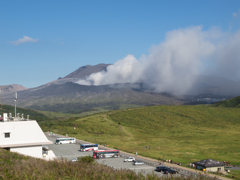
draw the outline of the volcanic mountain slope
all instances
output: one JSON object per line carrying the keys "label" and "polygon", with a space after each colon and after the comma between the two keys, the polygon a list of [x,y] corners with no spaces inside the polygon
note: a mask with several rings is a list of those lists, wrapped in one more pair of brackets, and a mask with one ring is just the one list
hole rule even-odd
{"label": "volcanic mountain slope", "polygon": [[223,77],[211,76],[199,75],[201,76],[196,77],[195,82],[192,86],[192,88],[186,93],[189,95],[210,94],[215,95],[219,95],[233,97],[240,95],[240,81],[234,81]]}
{"label": "volcanic mountain slope", "polygon": [[[106,110],[120,109],[126,107],[148,106],[150,105],[173,104],[183,104],[184,102],[180,100],[176,97],[166,94],[161,93],[152,93],[144,91],[140,84],[119,84],[113,85],[91,86],[85,86],[70,82],[63,84],[53,84],[44,88],[38,90],[32,91],[31,89],[19,92],[18,99],[18,106],[36,110],[44,110],[58,112],[66,112],[77,113],[85,111],[91,111],[97,108],[102,108]],[[12,104],[13,102],[11,96],[5,96],[4,102],[8,104]]]}
{"label": "volcanic mountain slope", "polygon": [[100,64],[93,66],[89,65],[83,66],[76,70],[71,73],[63,78],[61,78],[61,77],[56,80],[50,82],[34,88],[31,88],[30,92],[31,91],[36,91],[47,87],[54,84],[64,84],[68,82],[78,82],[79,80],[84,78],[94,73],[96,73],[102,71],[106,71],[107,66],[111,65],[109,64]]}
{"label": "volcanic mountain slope", "polygon": [[8,90],[3,96],[3,103],[5,104],[14,105],[14,97],[13,92],[19,90],[18,95],[18,99],[17,106],[38,110],[61,112],[72,112],[76,113],[86,111],[91,111],[100,108],[110,110],[131,107],[155,105],[184,104],[199,104],[214,103],[226,99],[232,98],[239,95],[240,83],[225,78],[209,76],[202,76],[196,77],[196,80],[191,89],[183,96],[174,96],[167,93],[157,93],[152,89],[150,89],[143,84],[118,84],[94,86],[88,86],[77,84],[78,80],[85,78],[91,74],[101,71],[106,71],[108,64],[99,64],[95,66],[88,65],[81,67],[63,78],[58,79],[35,88],[25,89],[10,88],[10,86],[6,86]]}
{"label": "volcanic mountain slope", "polygon": [[28,89],[28,88],[25,87],[21,85],[15,84],[11,84],[13,85],[4,85],[0,86],[1,93],[3,93],[3,94],[15,92]]}
{"label": "volcanic mountain slope", "polygon": [[111,65],[109,64],[100,64],[93,66],[89,65],[83,66],[78,69],[75,71],[64,77],[65,78],[83,78],[90,75],[91,74],[96,73],[102,71],[107,71],[107,66]]}

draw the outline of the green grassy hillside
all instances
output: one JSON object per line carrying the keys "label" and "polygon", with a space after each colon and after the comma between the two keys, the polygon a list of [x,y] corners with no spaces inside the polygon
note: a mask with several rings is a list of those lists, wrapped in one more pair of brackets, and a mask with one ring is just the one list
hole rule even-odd
{"label": "green grassy hillside", "polygon": [[59,121],[51,121],[44,124],[46,130],[50,129],[57,133],[77,137],[77,138],[100,144],[108,144],[112,147],[120,149],[125,151],[139,154],[157,159],[159,158],[163,159],[171,159],[175,162],[188,163],[209,158],[221,161],[229,161],[233,164],[240,164],[239,155],[240,157],[240,142],[239,138],[240,132],[240,112],[238,108],[228,108],[214,107],[202,105],[196,106],[156,106],[114,111],[85,117],[84,118]]}
{"label": "green grassy hillside", "polygon": [[222,101],[219,102],[215,104],[215,106],[220,107],[235,107],[240,108],[240,96],[237,96],[237,97],[230,99]]}

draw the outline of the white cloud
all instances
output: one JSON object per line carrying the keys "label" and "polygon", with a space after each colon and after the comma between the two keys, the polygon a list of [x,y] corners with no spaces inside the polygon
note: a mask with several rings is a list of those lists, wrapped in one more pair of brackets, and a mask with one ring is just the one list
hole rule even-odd
{"label": "white cloud", "polygon": [[80,84],[89,85],[99,85],[119,83],[131,83],[142,82],[152,88],[159,92],[170,92],[176,94],[182,94],[190,88],[194,80],[195,75],[198,73],[198,69],[201,63],[202,58],[211,54],[215,49],[214,45],[208,40],[212,33],[203,32],[201,26],[193,27],[184,29],[180,29],[169,32],[166,35],[165,41],[159,45],[151,47],[150,50],[149,55],[144,55],[138,60],[132,55],[128,55],[123,59],[116,62],[112,65],[108,66],[107,72],[101,72],[90,75],[86,80],[79,81]]}
{"label": "white cloud", "polygon": [[233,12],[235,13],[232,13],[233,18],[234,17],[237,17],[238,16],[237,13]]}
{"label": "white cloud", "polygon": [[157,45],[151,47],[148,55],[144,55],[138,60],[132,55],[128,55],[124,58],[107,67],[107,72],[104,71],[92,74],[84,80],[81,80],[77,83],[87,85],[100,85],[120,83],[137,83],[141,82],[158,92],[168,92],[178,95],[183,94],[189,90],[195,81],[195,79],[200,73],[200,71],[217,76],[223,76],[232,79],[240,79],[240,73],[239,69],[240,65],[240,31],[231,34],[229,33],[224,33],[215,28],[205,31],[203,31],[201,26],[196,26],[183,29],[174,30],[166,33],[165,41]]}
{"label": "white cloud", "polygon": [[219,43],[217,44],[216,48],[215,59],[215,63],[216,65],[214,71],[212,71],[214,74],[226,77],[230,79],[237,80],[239,80],[240,78],[240,73],[239,69],[240,65],[240,51],[239,53],[240,47],[240,30],[232,34],[227,34],[225,38]]}
{"label": "white cloud", "polygon": [[238,12],[231,13],[233,14],[231,15],[235,18],[239,16],[240,14],[240,10],[239,8]]}
{"label": "white cloud", "polygon": [[85,80],[81,80],[80,79],[79,84],[88,85],[101,85],[105,84],[124,83],[133,83],[138,82],[141,74],[138,74],[142,72],[142,66],[136,58],[132,55],[127,55],[124,59],[116,61],[113,65],[109,65],[107,68],[107,72],[104,71],[92,74]]}
{"label": "white cloud", "polygon": [[17,45],[29,42],[38,42],[38,40],[36,39],[31,38],[27,36],[23,36],[23,38],[19,39],[16,41],[12,41],[9,43],[16,45]]}

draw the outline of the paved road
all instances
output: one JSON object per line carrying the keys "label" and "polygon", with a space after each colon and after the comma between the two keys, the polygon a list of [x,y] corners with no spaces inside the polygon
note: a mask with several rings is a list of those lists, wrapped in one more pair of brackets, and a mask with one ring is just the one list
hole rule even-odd
{"label": "paved road", "polygon": [[[58,159],[63,158],[69,160],[71,160],[77,157],[84,156],[92,156],[93,153],[91,152],[81,152],[80,149],[80,144],[79,142],[75,144],[65,144],[59,145],[53,144],[47,145],[54,153]],[[56,137],[47,136],[48,139],[54,143],[55,143]]]}

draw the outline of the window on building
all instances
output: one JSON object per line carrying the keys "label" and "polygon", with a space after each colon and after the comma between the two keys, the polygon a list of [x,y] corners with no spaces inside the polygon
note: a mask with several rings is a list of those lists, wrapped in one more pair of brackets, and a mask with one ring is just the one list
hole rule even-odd
{"label": "window on building", "polygon": [[5,138],[10,138],[10,132],[6,132],[8,133],[5,133]]}

